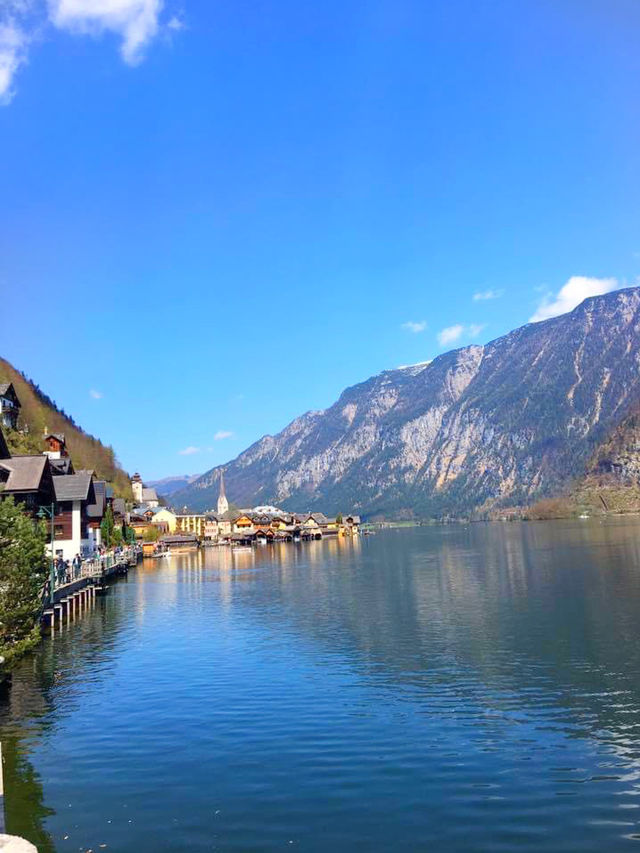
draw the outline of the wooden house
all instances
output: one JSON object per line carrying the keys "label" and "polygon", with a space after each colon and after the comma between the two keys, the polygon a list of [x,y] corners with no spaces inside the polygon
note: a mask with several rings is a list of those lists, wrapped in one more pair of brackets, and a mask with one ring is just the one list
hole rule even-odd
{"label": "wooden house", "polygon": [[65,435],[61,433],[49,433],[45,432],[44,437],[44,441],[46,449],[45,452],[48,457],[53,460],[68,457]]}
{"label": "wooden house", "polygon": [[253,521],[251,517],[245,514],[243,514],[235,518],[232,525],[234,533],[240,533],[245,532],[253,528]]}
{"label": "wooden house", "polygon": [[25,455],[0,459],[0,498],[13,497],[17,503],[21,503],[26,510],[35,515],[42,506],[51,506],[55,500],[54,481],[49,461],[45,455]]}
{"label": "wooden house", "polygon": [[7,429],[17,429],[18,425],[18,421],[21,405],[12,383],[2,383],[0,386],[0,426]]}

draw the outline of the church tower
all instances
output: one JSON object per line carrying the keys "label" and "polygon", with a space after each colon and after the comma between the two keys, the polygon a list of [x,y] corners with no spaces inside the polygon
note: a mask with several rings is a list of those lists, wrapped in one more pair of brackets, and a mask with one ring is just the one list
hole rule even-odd
{"label": "church tower", "polygon": [[227,498],[226,499],[224,480],[224,469],[221,469],[220,476],[220,487],[218,499],[217,504],[217,510],[218,516],[222,516],[228,512],[229,506]]}
{"label": "church tower", "polygon": [[142,504],[142,497],[143,483],[139,473],[136,472],[131,479],[131,485],[133,496],[134,502],[138,504]]}

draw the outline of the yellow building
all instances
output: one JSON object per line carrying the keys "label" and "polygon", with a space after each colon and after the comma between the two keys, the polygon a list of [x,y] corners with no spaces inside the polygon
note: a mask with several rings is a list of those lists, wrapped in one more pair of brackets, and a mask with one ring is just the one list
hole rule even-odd
{"label": "yellow building", "polygon": [[175,532],[181,534],[189,534],[194,535],[201,539],[204,538],[206,517],[202,514],[178,514],[176,517],[176,525]]}
{"label": "yellow building", "polygon": [[157,523],[166,523],[169,533],[173,534],[176,532],[177,522],[177,516],[167,508],[161,507],[154,511],[152,520],[154,524]]}

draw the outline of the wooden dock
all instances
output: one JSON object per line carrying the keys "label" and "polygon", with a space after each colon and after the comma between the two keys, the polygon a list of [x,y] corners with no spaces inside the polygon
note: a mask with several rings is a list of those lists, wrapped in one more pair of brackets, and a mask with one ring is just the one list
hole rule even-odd
{"label": "wooden dock", "polygon": [[132,546],[116,554],[110,554],[84,561],[75,576],[68,581],[55,586],[52,598],[47,587],[45,591],[45,604],[41,618],[43,627],[53,632],[84,614],[94,604],[96,596],[106,592],[108,581],[117,576],[124,575],[142,559],[142,549],[137,546]]}

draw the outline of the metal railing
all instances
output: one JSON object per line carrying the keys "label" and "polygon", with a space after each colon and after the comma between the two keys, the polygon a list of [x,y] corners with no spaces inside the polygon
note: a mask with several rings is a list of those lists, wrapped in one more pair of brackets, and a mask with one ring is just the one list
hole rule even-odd
{"label": "metal railing", "polygon": [[[109,551],[104,554],[82,559],[79,563],[68,562],[55,564],[52,574],[54,592],[64,586],[72,584],[83,579],[101,577],[118,566],[123,566],[134,560],[137,561],[138,557],[141,552],[140,546],[132,545]],[[49,598],[51,581],[47,581],[45,595]]]}

